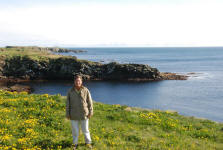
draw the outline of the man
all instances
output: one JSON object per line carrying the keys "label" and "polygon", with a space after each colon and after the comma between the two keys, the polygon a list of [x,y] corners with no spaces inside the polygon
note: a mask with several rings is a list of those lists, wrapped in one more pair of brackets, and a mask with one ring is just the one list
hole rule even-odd
{"label": "man", "polygon": [[73,141],[73,148],[74,150],[77,149],[78,145],[79,128],[79,124],[81,124],[82,131],[84,135],[85,139],[85,143],[87,147],[91,148],[91,139],[89,129],[88,130],[89,125],[88,123],[93,114],[93,104],[92,100],[91,95],[88,89],[82,85],[82,83],[83,81],[81,76],[77,75],[74,80],[74,86],[70,89],[69,90],[67,94],[66,109],[66,115],[67,119],[71,120],[72,131]]}

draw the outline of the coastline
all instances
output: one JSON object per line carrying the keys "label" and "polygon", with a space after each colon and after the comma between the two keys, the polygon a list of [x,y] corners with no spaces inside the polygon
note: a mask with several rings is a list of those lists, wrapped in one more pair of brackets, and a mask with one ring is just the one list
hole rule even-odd
{"label": "coastline", "polygon": [[[168,80],[187,80],[188,76],[186,75],[178,75],[180,74],[166,72],[162,73],[156,68],[153,68],[148,65],[138,64],[120,64],[116,62],[112,62],[107,64],[102,64],[98,62],[94,62],[85,60],[80,60],[73,56],[68,56],[58,55],[51,52],[70,52],[71,50],[60,48],[54,48],[30,46],[8,46],[5,48],[0,48],[0,81],[11,85],[14,83],[14,85],[19,86],[19,83],[24,82],[43,80],[73,80],[73,76],[77,74],[82,75],[85,80],[98,80],[109,81],[113,80],[120,81],[143,82],[157,81]],[[8,89],[11,91],[13,91],[20,88],[10,88],[10,86],[7,86],[3,89]],[[26,91],[30,93],[31,91],[31,87],[26,87]],[[79,50],[76,52],[85,52],[87,51]],[[22,84],[23,88],[25,88]]]}

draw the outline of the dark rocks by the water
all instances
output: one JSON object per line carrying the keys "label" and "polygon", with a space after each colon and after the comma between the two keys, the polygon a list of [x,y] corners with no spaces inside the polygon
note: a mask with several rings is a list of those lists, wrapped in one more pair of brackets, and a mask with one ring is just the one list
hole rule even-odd
{"label": "dark rocks by the water", "polygon": [[164,81],[165,80],[187,80],[188,78],[188,76],[186,75],[181,75],[174,73],[167,72],[163,72],[162,74],[161,72],[161,75]]}
{"label": "dark rocks by the water", "polygon": [[[85,60],[79,60],[75,57],[69,56],[71,57],[60,56],[62,57],[46,57],[43,59],[34,59],[26,55],[20,56],[15,55],[10,57],[4,56],[0,56],[0,76],[8,78],[9,77],[17,79],[32,80],[46,79],[47,80],[58,80],[56,79],[65,80],[73,80],[73,76],[76,74],[80,74],[87,80],[116,80],[139,81],[146,81],[169,80],[182,80],[186,79],[186,76],[179,75],[171,73],[160,73],[158,69],[150,67],[149,65],[137,64],[121,64],[114,62],[108,64],[104,64],[97,62],[93,62]],[[35,51],[37,50],[42,51],[65,52],[71,50],[60,48],[41,47],[33,46],[28,47],[14,46],[8,46],[4,49],[8,50],[12,49],[16,49],[20,50],[28,48],[29,51]]]}
{"label": "dark rocks by the water", "polygon": [[75,74],[81,74],[87,80],[141,80],[145,81],[161,80],[163,79],[158,70],[147,65],[139,64],[121,64],[114,62],[107,64],[103,64],[95,62],[80,60],[75,59],[77,58],[71,57],[62,57],[54,59],[52,58],[48,58],[44,60],[35,60],[28,57],[23,56],[13,56],[15,57],[6,58],[3,63],[0,64],[0,75],[7,77],[11,77],[29,80],[35,80],[42,79],[53,80],[57,79],[66,80],[72,80]]}
{"label": "dark rocks by the water", "polygon": [[17,92],[21,92],[26,91],[27,93],[31,93],[33,90],[30,86],[26,85],[19,84],[15,82],[12,82],[4,80],[5,81],[0,80],[0,88],[1,90],[5,90],[13,92],[15,91]]}
{"label": "dark rocks by the water", "polygon": [[14,91],[20,92],[25,91],[28,93],[31,93],[32,92],[32,88],[31,87],[27,85],[16,84],[12,86],[10,86],[8,90],[13,92]]}

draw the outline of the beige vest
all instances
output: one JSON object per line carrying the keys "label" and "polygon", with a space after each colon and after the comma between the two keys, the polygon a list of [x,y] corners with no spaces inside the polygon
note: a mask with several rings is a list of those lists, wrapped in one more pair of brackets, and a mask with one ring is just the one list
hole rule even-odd
{"label": "beige vest", "polygon": [[72,88],[68,90],[67,96],[66,107],[66,117],[68,117],[72,120],[82,120],[87,119],[88,114],[89,115],[93,115],[93,104],[90,92],[89,91],[86,87],[82,86],[79,93],[75,91],[75,89],[73,86]]}

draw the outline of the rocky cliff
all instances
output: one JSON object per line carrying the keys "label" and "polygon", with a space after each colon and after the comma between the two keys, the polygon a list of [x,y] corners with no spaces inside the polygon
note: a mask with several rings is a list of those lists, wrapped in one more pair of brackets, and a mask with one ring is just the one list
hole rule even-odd
{"label": "rocky cliff", "polygon": [[158,70],[147,65],[137,64],[121,64],[114,62],[107,64],[101,64],[101,63],[79,60],[74,57],[47,58],[40,60],[36,60],[31,58],[27,56],[14,56],[12,57],[7,57],[3,59],[3,57],[1,58],[0,71],[0,75],[6,77],[11,77],[23,79],[28,80],[32,80],[43,79],[54,80],[59,79],[72,80],[75,74],[81,74],[87,80],[147,80],[145,81],[152,80],[161,80],[163,79]]}
{"label": "rocky cliff", "polygon": [[183,80],[187,79],[187,76],[179,75],[172,73],[160,73],[158,69],[150,67],[151,66],[140,64],[121,64],[114,62],[107,64],[102,64],[97,62],[93,62],[85,60],[79,60],[74,56],[64,56],[52,54],[51,52],[55,52],[60,49],[52,49],[37,47],[19,47],[9,46],[5,48],[0,48],[0,89],[12,91],[27,91],[29,94],[32,90],[32,88],[28,86],[19,84],[22,82],[33,80],[73,80],[74,75],[78,74],[82,75],[85,80],[109,80],[132,81],[147,81],[170,80]]}

